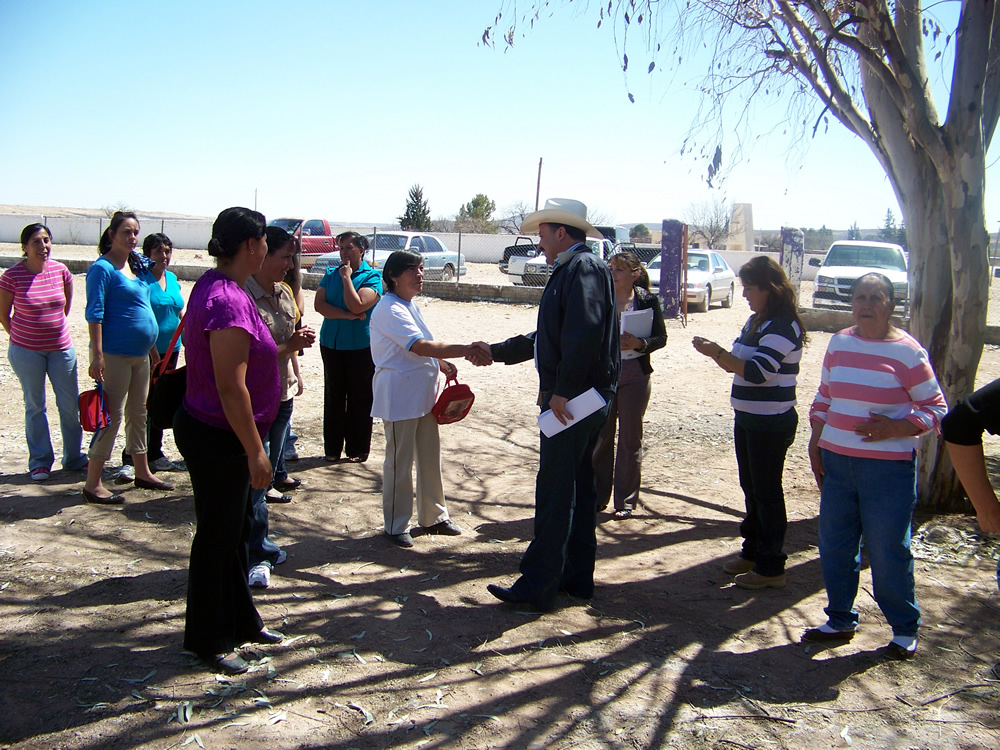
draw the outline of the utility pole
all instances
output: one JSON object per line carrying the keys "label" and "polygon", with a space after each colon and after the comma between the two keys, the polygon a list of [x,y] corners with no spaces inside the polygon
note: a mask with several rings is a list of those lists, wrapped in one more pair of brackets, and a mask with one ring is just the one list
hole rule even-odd
{"label": "utility pole", "polygon": [[258,189],[255,188],[254,208],[255,212],[257,209],[257,199]]}
{"label": "utility pole", "polygon": [[542,166],[542,159],[540,156],[538,170],[538,175],[536,189],[536,194],[535,211],[539,211],[540,187],[541,176]]}

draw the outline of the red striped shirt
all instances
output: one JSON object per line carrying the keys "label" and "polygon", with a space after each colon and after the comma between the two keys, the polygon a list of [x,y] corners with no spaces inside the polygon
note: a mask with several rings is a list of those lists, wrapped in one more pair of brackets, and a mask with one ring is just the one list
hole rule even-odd
{"label": "red striped shirt", "polygon": [[66,266],[56,261],[48,260],[44,269],[38,274],[32,273],[22,261],[9,268],[0,278],[0,289],[11,293],[13,297],[10,338],[13,345],[36,351],[56,351],[68,349],[72,344],[65,312],[66,302],[66,286],[72,284],[72,275]]}

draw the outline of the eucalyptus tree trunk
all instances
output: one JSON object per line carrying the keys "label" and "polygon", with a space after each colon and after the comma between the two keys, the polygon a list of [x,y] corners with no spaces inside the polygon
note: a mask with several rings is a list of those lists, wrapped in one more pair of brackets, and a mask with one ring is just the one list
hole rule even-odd
{"label": "eucalyptus tree trunk", "polygon": [[[995,2],[980,2],[978,12],[964,12],[956,33],[956,63],[946,121],[940,124],[930,93],[925,67],[919,0],[897,0],[894,34],[885,46],[906,57],[903,72],[888,82],[884,72],[862,63],[862,87],[871,118],[871,131],[858,133],[882,164],[898,199],[906,226],[911,297],[910,333],[925,346],[949,406],[972,391],[983,347],[989,286],[988,242],[984,208],[986,135],[983,130],[984,82],[982,73],[989,55]],[[918,492],[920,505],[936,511],[969,510],[939,435],[933,433],[922,438],[919,450]],[[873,46],[885,41],[888,36],[888,12],[874,18],[860,37]],[[910,103],[900,112],[901,98]]]}

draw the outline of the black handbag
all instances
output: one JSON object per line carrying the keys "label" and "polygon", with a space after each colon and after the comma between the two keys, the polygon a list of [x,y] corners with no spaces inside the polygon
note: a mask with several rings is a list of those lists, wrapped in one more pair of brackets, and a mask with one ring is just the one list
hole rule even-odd
{"label": "black handbag", "polygon": [[184,317],[182,317],[166,353],[152,368],[150,388],[147,400],[147,411],[150,424],[154,429],[165,430],[172,428],[174,416],[182,404],[186,391],[186,366],[171,369],[170,364],[184,325]]}

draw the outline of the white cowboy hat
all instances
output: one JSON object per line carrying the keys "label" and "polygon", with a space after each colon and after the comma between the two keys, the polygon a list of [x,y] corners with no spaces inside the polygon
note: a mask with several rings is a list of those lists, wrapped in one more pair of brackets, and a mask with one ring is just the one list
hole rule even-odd
{"label": "white cowboy hat", "polygon": [[522,233],[529,234],[537,233],[540,224],[545,223],[563,224],[577,228],[585,232],[588,237],[600,237],[604,236],[587,221],[587,208],[585,204],[577,200],[558,198],[551,198],[546,201],[544,208],[529,215],[522,221],[520,229]]}

